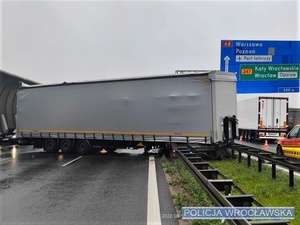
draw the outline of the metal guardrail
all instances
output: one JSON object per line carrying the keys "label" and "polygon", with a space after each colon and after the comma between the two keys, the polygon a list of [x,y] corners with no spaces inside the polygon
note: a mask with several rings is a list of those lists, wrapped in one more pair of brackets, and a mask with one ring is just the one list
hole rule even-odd
{"label": "metal guardrail", "polygon": [[[263,205],[254,199],[253,195],[246,193],[235,184],[233,180],[229,179],[222,174],[216,169],[210,166],[208,162],[203,160],[203,158],[198,156],[197,151],[191,146],[187,145],[185,146],[179,146],[175,148],[175,152],[179,159],[183,161],[186,166],[190,171],[202,188],[206,193],[213,203],[218,206],[225,207],[251,207],[254,205],[260,207]],[[251,221],[244,219],[234,220],[226,220],[232,225],[269,225],[273,224],[280,225],[287,225],[289,222],[289,220],[273,220],[255,221]],[[239,194],[232,194],[233,187]]]}
{"label": "metal guardrail", "polygon": [[238,153],[238,161],[240,164],[242,157],[242,153],[246,154],[247,156],[247,166],[250,167],[251,163],[251,157],[253,156],[257,158],[258,162],[258,172],[262,172],[262,164],[265,163],[270,164],[272,168],[272,179],[276,179],[276,166],[278,165],[283,167],[289,170],[289,185],[290,187],[294,187],[294,172],[296,171],[300,171],[300,161],[298,160],[283,156],[263,150],[257,148],[251,147],[246,146],[238,144],[234,144],[230,147],[232,151],[231,153],[232,157],[234,156],[234,152],[237,151]]}

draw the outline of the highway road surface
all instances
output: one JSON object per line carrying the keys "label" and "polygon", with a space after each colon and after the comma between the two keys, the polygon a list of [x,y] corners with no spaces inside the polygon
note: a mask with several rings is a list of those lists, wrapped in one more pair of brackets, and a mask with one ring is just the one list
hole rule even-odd
{"label": "highway road surface", "polygon": [[120,150],[113,154],[101,154],[82,156],[74,154],[67,155],[57,154],[48,154],[39,149],[34,149],[30,146],[1,146],[0,151],[0,225],[110,225],[121,224],[125,225],[144,224],[171,225],[178,224],[176,214],[166,180],[158,158],[142,155],[143,150]]}

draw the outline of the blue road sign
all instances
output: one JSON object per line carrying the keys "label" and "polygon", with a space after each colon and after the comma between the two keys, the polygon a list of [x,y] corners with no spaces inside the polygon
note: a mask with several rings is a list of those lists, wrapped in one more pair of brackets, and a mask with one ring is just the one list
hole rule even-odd
{"label": "blue road sign", "polygon": [[237,93],[274,93],[299,92],[300,62],[300,41],[269,41],[247,40],[221,40],[221,48],[220,71],[233,72],[237,75]]}

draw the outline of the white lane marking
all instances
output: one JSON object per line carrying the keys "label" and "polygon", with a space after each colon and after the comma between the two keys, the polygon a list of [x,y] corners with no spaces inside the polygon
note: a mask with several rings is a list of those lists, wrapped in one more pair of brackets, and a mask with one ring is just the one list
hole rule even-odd
{"label": "white lane marking", "polygon": [[81,157],[78,157],[71,161],[61,166],[63,167],[67,166],[82,158],[84,156],[79,156]]}
{"label": "white lane marking", "polygon": [[149,159],[149,164],[148,183],[148,195],[147,214],[147,225],[161,225],[161,218],[159,202],[158,192],[156,174],[155,160],[154,156],[150,156]]}

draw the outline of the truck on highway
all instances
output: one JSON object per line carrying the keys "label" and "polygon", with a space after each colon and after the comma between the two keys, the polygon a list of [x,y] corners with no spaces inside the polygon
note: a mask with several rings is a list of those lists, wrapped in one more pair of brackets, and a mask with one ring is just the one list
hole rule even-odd
{"label": "truck on highway", "polygon": [[237,137],[236,116],[237,112],[236,99],[236,79],[235,74],[217,71],[204,71],[199,73],[176,74],[94,81],[43,85],[37,85],[20,87],[17,94],[17,121],[18,137],[32,144],[36,147],[42,147],[46,152],[54,153],[60,150],[64,153],[69,153],[75,151],[80,154],[87,154],[93,149],[105,149],[111,151],[121,148],[128,147],[149,149],[153,146],[160,146],[164,152],[170,152],[173,145],[181,143],[195,143],[218,146],[225,146]]}
{"label": "truck on highway", "polygon": [[261,96],[257,97],[251,98],[237,102],[237,108],[238,110],[237,115],[239,119],[239,125],[238,129],[240,138],[244,140],[262,139],[269,140],[275,140],[285,135],[288,129],[288,103],[289,101],[287,97],[264,97]]}

